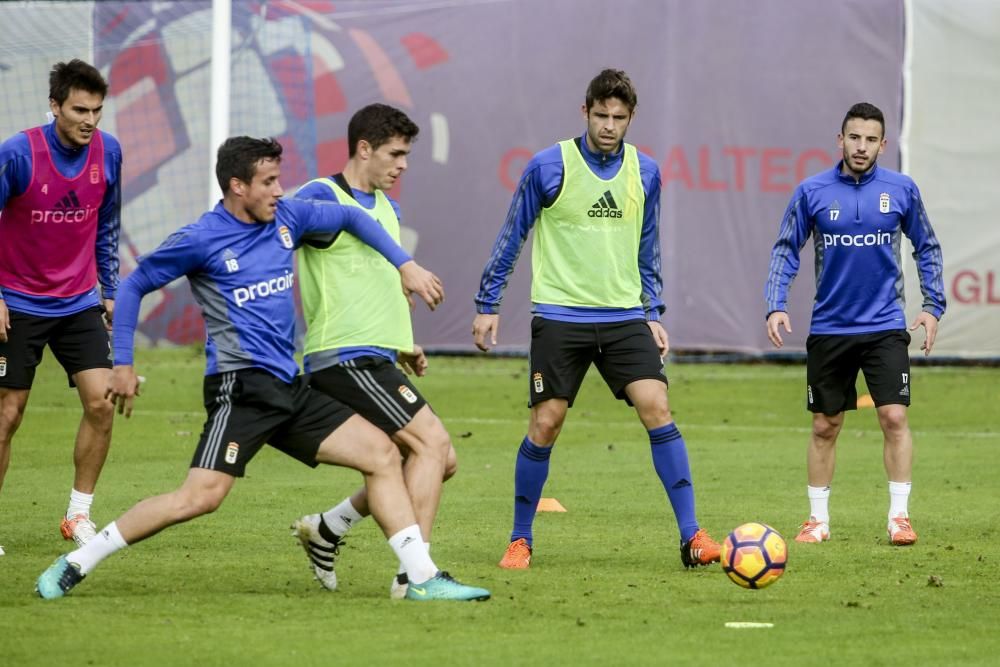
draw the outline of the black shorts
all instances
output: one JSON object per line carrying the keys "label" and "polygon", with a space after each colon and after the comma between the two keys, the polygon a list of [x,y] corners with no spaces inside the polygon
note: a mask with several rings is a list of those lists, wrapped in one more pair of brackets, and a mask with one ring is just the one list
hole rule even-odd
{"label": "black shorts", "polygon": [[391,436],[406,426],[427,402],[399,367],[382,357],[374,355],[355,358],[311,373],[309,381],[312,387],[348,406],[358,414]]}
{"label": "black shorts", "polygon": [[856,380],[859,370],[863,371],[868,390],[876,406],[895,404],[910,405],[910,368],[908,347],[911,337],[905,329],[866,334],[846,335],[809,335],[807,339],[807,409],[815,413],[831,415],[857,408]]}
{"label": "black shorts", "polygon": [[44,347],[48,345],[68,376],[70,387],[76,386],[71,376],[85,370],[112,367],[110,339],[102,316],[104,311],[103,307],[93,307],[73,314],[59,317],[42,317],[9,310],[11,327],[8,331],[8,340],[0,343],[0,387],[12,389],[31,389],[37,367],[42,361]]}
{"label": "black shorts", "polygon": [[602,323],[573,323],[547,319],[535,315],[531,324],[532,335],[529,356],[529,407],[552,398],[565,398],[571,407],[589,367],[593,363],[617,399],[631,403],[625,393],[625,387],[636,380],[655,379],[667,383],[659,350],[647,323],[642,320]]}
{"label": "black shorts", "polygon": [[266,443],[313,468],[317,465],[316,455],[322,441],[354,414],[349,408],[326,396],[310,389],[304,377],[298,376],[289,385],[267,371],[257,369],[244,369],[206,376],[204,382],[204,403],[208,416],[190,467],[204,468],[242,477],[247,464]]}

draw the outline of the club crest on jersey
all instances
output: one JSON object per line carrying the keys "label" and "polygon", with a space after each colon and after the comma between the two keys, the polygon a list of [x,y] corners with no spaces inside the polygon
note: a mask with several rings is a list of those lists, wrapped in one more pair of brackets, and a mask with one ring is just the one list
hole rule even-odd
{"label": "club crest on jersey", "polygon": [[541,372],[535,372],[532,376],[532,380],[535,393],[542,393],[544,390],[543,377]]}
{"label": "club crest on jersey", "polygon": [[411,389],[405,385],[400,385],[398,389],[399,394],[405,399],[408,403],[413,404],[417,402],[417,397]]}
{"label": "club crest on jersey", "polygon": [[234,442],[230,442],[226,449],[225,458],[225,462],[229,464],[235,464],[237,460],[239,451],[239,447],[238,443]]}
{"label": "club crest on jersey", "polygon": [[890,195],[884,192],[880,194],[879,205],[879,209],[881,213],[885,214],[890,212],[890,206],[891,204]]}
{"label": "club crest on jersey", "polygon": [[7,370],[7,361],[6,357],[0,356],[0,377],[5,377]]}
{"label": "club crest on jersey", "polygon": [[95,164],[91,166],[89,173],[89,179],[90,183],[95,185],[99,183],[100,179],[100,170],[98,165]]}
{"label": "club crest on jersey", "polygon": [[279,234],[282,242],[284,246],[288,249],[293,249],[294,245],[290,232],[287,226],[282,225],[279,229]]}

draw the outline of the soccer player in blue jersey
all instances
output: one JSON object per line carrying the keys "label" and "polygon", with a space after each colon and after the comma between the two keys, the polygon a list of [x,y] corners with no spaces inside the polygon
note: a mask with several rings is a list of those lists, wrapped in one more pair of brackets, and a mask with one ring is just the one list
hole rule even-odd
{"label": "soccer player in blue jersey", "polygon": [[901,251],[903,234],[912,242],[923,299],[922,310],[908,329],[925,328],[923,351],[929,356],[936,337],[938,323],[946,308],[942,274],[942,254],[915,183],[907,176],[876,165],[877,159],[886,147],[884,114],[872,104],[858,103],[847,111],[838,140],[844,158],[833,168],[803,181],[795,190],[784,215],[772,254],[765,292],[768,337],[778,349],[783,345],[781,330],[791,331],[787,308],[788,289],[800,266],[799,252],[812,235],[816,259],[816,293],[807,345],[807,408],[814,414],[807,458],[810,515],[795,540],[813,544],[830,539],[828,499],[835,466],[835,444],[844,422],[844,412],[857,408],[856,379],[862,370],[884,435],[884,462],[889,482],[888,538],[893,545],[912,545],[918,538],[909,521],[908,504],[912,475],[912,437],[906,417],[910,398],[909,335],[905,321]]}
{"label": "soccer player in blue jersey", "polygon": [[438,570],[424,545],[403,480],[398,452],[386,435],[341,404],[309,388],[294,359],[294,250],[306,235],[348,232],[375,248],[399,270],[404,288],[420,295],[433,308],[444,298],[438,278],[415,263],[370,216],[353,208],[302,201],[284,201],[279,180],[281,147],[275,140],[234,137],[220,146],[216,173],[225,197],[213,210],[169,237],[122,283],[114,329],[114,366],[107,394],[122,414],[130,415],[139,384],[133,365],[133,340],[142,296],[186,275],[205,319],[207,331],[204,399],[208,416],[185,482],[177,490],[139,502],[84,546],[59,558],[39,578],[35,587],[41,598],[61,598],[109,555],[169,527],[216,510],[259,449],[266,443],[311,467],[323,463],[355,468],[364,474],[372,512],[411,579],[407,599],[481,600],[490,597],[487,590],[463,585]]}
{"label": "soccer player in blue jersey", "polygon": [[68,507],[60,527],[63,537],[82,545],[96,534],[90,514],[94,491],[108,453],[114,412],[103,397],[111,367],[108,333],[119,279],[118,241],[120,228],[122,150],[116,138],[98,129],[108,85],[97,69],[80,60],[56,63],[50,73],[49,104],[54,121],[19,133],[0,144],[0,488],[9,466],[12,440],[22,420],[38,365],[46,344],[67,373],[70,386],[77,389],[83,409],[74,449],[75,474]]}
{"label": "soccer player in blue jersey", "polygon": [[[428,364],[422,349],[414,344],[410,311],[394,268],[372,249],[346,234],[334,239],[312,239],[303,244],[299,256],[300,288],[307,327],[304,363],[312,387],[340,401],[386,433],[405,455],[404,476],[425,543],[429,543],[444,480],[454,474],[458,462],[447,429],[403,370],[423,376]],[[398,204],[386,194],[407,169],[407,157],[420,130],[403,111],[383,104],[370,104],[354,114],[348,124],[349,158],[342,173],[309,182],[298,191],[295,198],[325,201],[363,209],[398,240],[401,216]],[[330,591],[338,586],[334,563],[345,534],[370,513],[367,490],[363,487],[325,512],[303,516],[294,523],[293,530],[305,550],[317,580]],[[408,581],[402,563],[389,589],[392,598],[405,597]]]}
{"label": "soccer player in blue jersey", "polygon": [[536,154],[527,164],[483,275],[476,299],[477,313],[472,328],[475,344],[484,351],[496,344],[501,296],[527,235],[534,226],[532,293],[533,311],[529,387],[530,421],[516,458],[513,531],[500,567],[511,569],[528,569],[533,553],[533,521],[549,469],[550,457],[566,416],[590,365],[594,363],[616,398],[632,404],[648,434],[654,467],[671,502],[679,530],[683,566],[705,565],[719,560],[720,547],[696,521],[693,483],[686,446],[670,412],[662,360],[668,351],[668,334],[658,320],[662,313],[659,237],[660,173],[654,161],[623,140],[638,102],[635,89],[625,72],[609,69],[598,74],[588,86],[582,111],[587,129],[581,137],[559,143]]}

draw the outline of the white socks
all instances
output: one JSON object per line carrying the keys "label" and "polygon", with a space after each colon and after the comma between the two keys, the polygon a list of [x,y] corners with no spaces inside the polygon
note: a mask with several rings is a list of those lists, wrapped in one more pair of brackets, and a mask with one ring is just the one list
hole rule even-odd
{"label": "white socks", "polygon": [[829,523],[829,511],[828,504],[830,493],[830,486],[820,487],[807,486],[807,493],[810,504],[810,515],[817,521],[824,523]]}
{"label": "white socks", "polygon": [[70,518],[77,514],[83,514],[89,516],[91,507],[93,500],[93,494],[86,494],[78,491],[74,488],[71,492],[68,508],[66,514],[66,518]]}
{"label": "white socks", "polygon": [[357,511],[350,502],[350,498],[345,498],[341,503],[322,514],[322,520],[333,533],[339,536],[343,536],[357,523],[364,519]]}
{"label": "white socks", "polygon": [[[890,505],[888,515],[889,520],[902,516],[908,517],[908,500],[911,488],[911,482],[897,482],[889,481]],[[830,486],[820,487],[807,486],[807,492],[810,503],[811,515],[817,521],[829,523],[829,504]]]}
{"label": "white socks", "polygon": [[417,584],[422,583],[434,577],[437,573],[438,569],[431,559],[427,547],[422,538],[418,524],[413,524],[391,536],[388,541],[407,574],[409,582]]}
{"label": "white socks", "polygon": [[[400,562],[397,571],[397,576],[406,573],[406,569],[401,561]],[[430,547],[430,543],[424,543],[429,555]]]}
{"label": "white socks", "polygon": [[116,523],[113,522],[97,533],[86,545],[66,554],[67,561],[78,564],[81,574],[86,575],[107,557],[121,549],[125,548],[127,544],[118,529]]}
{"label": "white socks", "polygon": [[890,506],[888,515],[889,521],[900,516],[908,517],[908,499],[911,487],[911,482],[895,482],[889,481]]}

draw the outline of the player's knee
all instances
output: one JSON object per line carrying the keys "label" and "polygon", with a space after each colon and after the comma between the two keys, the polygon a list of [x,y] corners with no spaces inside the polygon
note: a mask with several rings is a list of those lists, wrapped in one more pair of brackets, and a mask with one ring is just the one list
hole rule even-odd
{"label": "player's knee", "polygon": [[180,491],[175,500],[174,513],[176,521],[186,521],[203,515],[212,513],[220,507],[226,495],[224,491],[210,487],[200,488],[196,491]]}
{"label": "player's knee", "polygon": [[908,427],[907,415],[905,406],[899,405],[890,405],[882,408],[879,412],[879,418],[882,429],[886,432],[898,432],[905,431]]}
{"label": "player's knee", "polygon": [[85,416],[91,423],[107,428],[110,428],[113,421],[114,411],[114,404],[102,397],[94,397],[86,400],[83,405]]}
{"label": "player's knee", "polygon": [[449,449],[447,455],[444,474],[443,477],[443,481],[446,481],[453,477],[457,472],[457,455],[455,450],[449,441]]}
{"label": "player's knee", "polygon": [[655,428],[669,423],[673,421],[672,414],[665,400],[663,403],[644,407],[638,410],[640,419],[647,428]]}
{"label": "player's knee", "polygon": [[0,403],[0,437],[7,436],[12,436],[19,426],[23,418],[24,410],[24,406],[14,401],[4,401]]}
{"label": "player's knee", "polygon": [[364,474],[373,474],[378,475],[399,467],[401,461],[399,451],[391,441],[380,432],[373,432],[369,442],[362,444],[366,449],[367,456],[360,471]]}
{"label": "player's knee", "polygon": [[814,440],[824,444],[832,444],[837,437],[841,428],[843,421],[842,416],[832,416],[817,414],[813,420],[812,429]]}
{"label": "player's knee", "polygon": [[413,434],[408,443],[410,450],[423,456],[432,457],[441,461],[445,461],[449,454],[449,450],[453,450],[451,439],[447,431],[441,423],[439,421],[431,426]]}
{"label": "player's knee", "polygon": [[558,414],[551,412],[540,412],[535,414],[532,420],[532,440],[537,444],[541,446],[554,442],[561,430],[564,420],[564,414]]}

